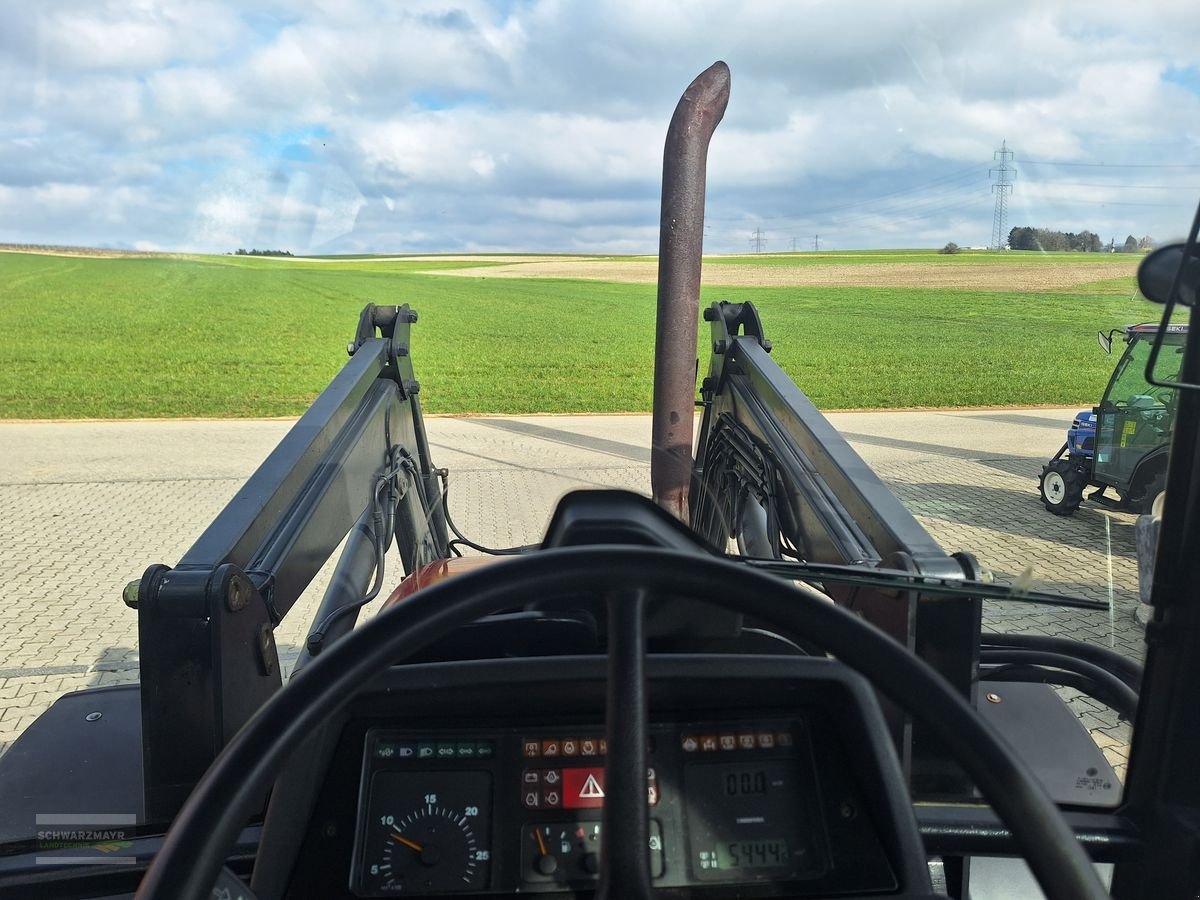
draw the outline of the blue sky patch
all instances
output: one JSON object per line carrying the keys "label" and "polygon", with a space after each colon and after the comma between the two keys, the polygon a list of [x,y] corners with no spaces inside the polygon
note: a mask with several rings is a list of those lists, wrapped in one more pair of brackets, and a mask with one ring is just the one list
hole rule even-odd
{"label": "blue sky patch", "polygon": [[441,93],[428,91],[419,91],[412,94],[411,103],[419,109],[426,111],[437,111],[466,106],[483,107],[492,106],[492,100],[486,94],[471,92],[466,93],[458,92]]}
{"label": "blue sky patch", "polygon": [[1200,95],[1200,67],[1193,66],[1185,67],[1178,67],[1172,66],[1167,68],[1163,76],[1163,81],[1180,86],[1195,94]]}
{"label": "blue sky patch", "polygon": [[414,105],[423,110],[428,110],[435,111],[445,109],[450,104],[442,97],[433,93],[423,92],[417,92],[412,95],[412,101]]}
{"label": "blue sky patch", "polygon": [[270,41],[284,28],[300,21],[300,17],[296,15],[288,16],[282,16],[261,12],[249,12],[241,14],[241,18],[262,41]]}
{"label": "blue sky patch", "polygon": [[314,141],[322,142],[333,134],[328,128],[321,126],[314,126],[308,128],[273,134],[260,133],[254,136],[256,155],[265,160],[288,160],[302,162],[311,162],[316,158],[311,146]]}

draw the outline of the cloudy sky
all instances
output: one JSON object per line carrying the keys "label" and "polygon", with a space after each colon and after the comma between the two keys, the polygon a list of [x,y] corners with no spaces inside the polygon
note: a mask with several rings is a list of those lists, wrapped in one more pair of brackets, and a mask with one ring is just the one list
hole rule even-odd
{"label": "cloudy sky", "polygon": [[989,243],[994,212],[988,171],[1003,140],[1014,153],[1015,180],[1007,224],[1096,231],[1103,237],[1182,235],[1200,197],[1200,23],[1193,0],[971,3],[884,0],[825,2],[557,2],[553,0],[287,0],[0,0],[0,241],[220,252],[252,246],[315,253],[525,250],[654,253],[663,137],[673,106],[689,80],[717,58],[732,67],[732,98],[710,153],[707,251],[748,252],[757,231],[766,251]]}

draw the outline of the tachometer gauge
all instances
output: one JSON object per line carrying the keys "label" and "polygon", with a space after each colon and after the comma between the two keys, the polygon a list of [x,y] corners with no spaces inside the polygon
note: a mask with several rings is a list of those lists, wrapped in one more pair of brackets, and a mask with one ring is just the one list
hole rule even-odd
{"label": "tachometer gauge", "polygon": [[384,771],[374,775],[359,834],[361,863],[354,888],[364,896],[383,896],[446,893],[484,890],[488,886],[490,867],[489,832],[491,777],[487,772],[408,772]]}
{"label": "tachometer gauge", "polygon": [[390,816],[383,817],[394,821],[382,847],[379,874],[401,888],[418,887],[424,891],[443,891],[464,890],[476,885],[479,861],[476,857],[478,842],[466,817],[459,811],[429,804],[398,819]]}

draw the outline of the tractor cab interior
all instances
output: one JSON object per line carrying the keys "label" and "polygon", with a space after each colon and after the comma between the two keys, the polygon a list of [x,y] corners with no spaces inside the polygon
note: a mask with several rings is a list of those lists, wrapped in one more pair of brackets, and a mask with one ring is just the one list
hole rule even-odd
{"label": "tractor cab interior", "polygon": [[[138,619],[140,682],[64,695],[0,757],[0,805],[4,810],[0,895],[158,900],[406,897],[695,898],[1029,897],[1194,900],[1200,890],[1200,553],[1200,325],[1173,333],[1148,377],[1149,341],[1121,362],[1102,405],[1098,449],[1111,412],[1116,451],[1139,448],[1146,428],[1170,447],[1143,666],[1103,643],[1002,629],[984,604],[1111,617],[1111,602],[1038,590],[1027,578],[999,584],[971,551],[945,549],[771,356],[770,326],[752,302],[699,301],[707,148],[729,102],[730,70],[716,62],[685,89],[666,133],[662,194],[651,491],[575,490],[560,498],[538,543],[491,550],[467,539],[455,525],[422,410],[418,370],[425,333],[413,305],[367,304],[354,328],[347,361],[300,419],[178,562],[150,564],[122,595]],[[333,574],[286,679],[274,633],[327,563]],[[46,835],[101,828],[117,809],[125,816],[107,848],[46,845]],[[1165,329],[1197,256],[1197,214],[1173,289],[1158,297]],[[1108,722],[1133,728],[1126,771],[1104,754]],[[384,576],[384,554],[395,548],[406,577]],[[1169,409],[1175,426],[1155,431],[1154,418]],[[964,535],[978,525],[959,509]]]}

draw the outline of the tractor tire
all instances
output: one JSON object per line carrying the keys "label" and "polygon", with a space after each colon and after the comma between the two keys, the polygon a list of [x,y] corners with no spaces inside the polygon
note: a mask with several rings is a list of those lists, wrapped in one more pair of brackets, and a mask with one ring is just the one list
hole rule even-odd
{"label": "tractor tire", "polygon": [[1045,508],[1051,513],[1061,516],[1069,516],[1077,510],[1083,498],[1083,492],[1087,484],[1085,477],[1075,464],[1068,459],[1055,459],[1044,466],[1039,484],[1040,495]]}
{"label": "tractor tire", "polygon": [[1165,489],[1166,473],[1162,471],[1154,475],[1146,485],[1141,498],[1135,506],[1135,511],[1142,514],[1148,514],[1152,513],[1155,501]]}

